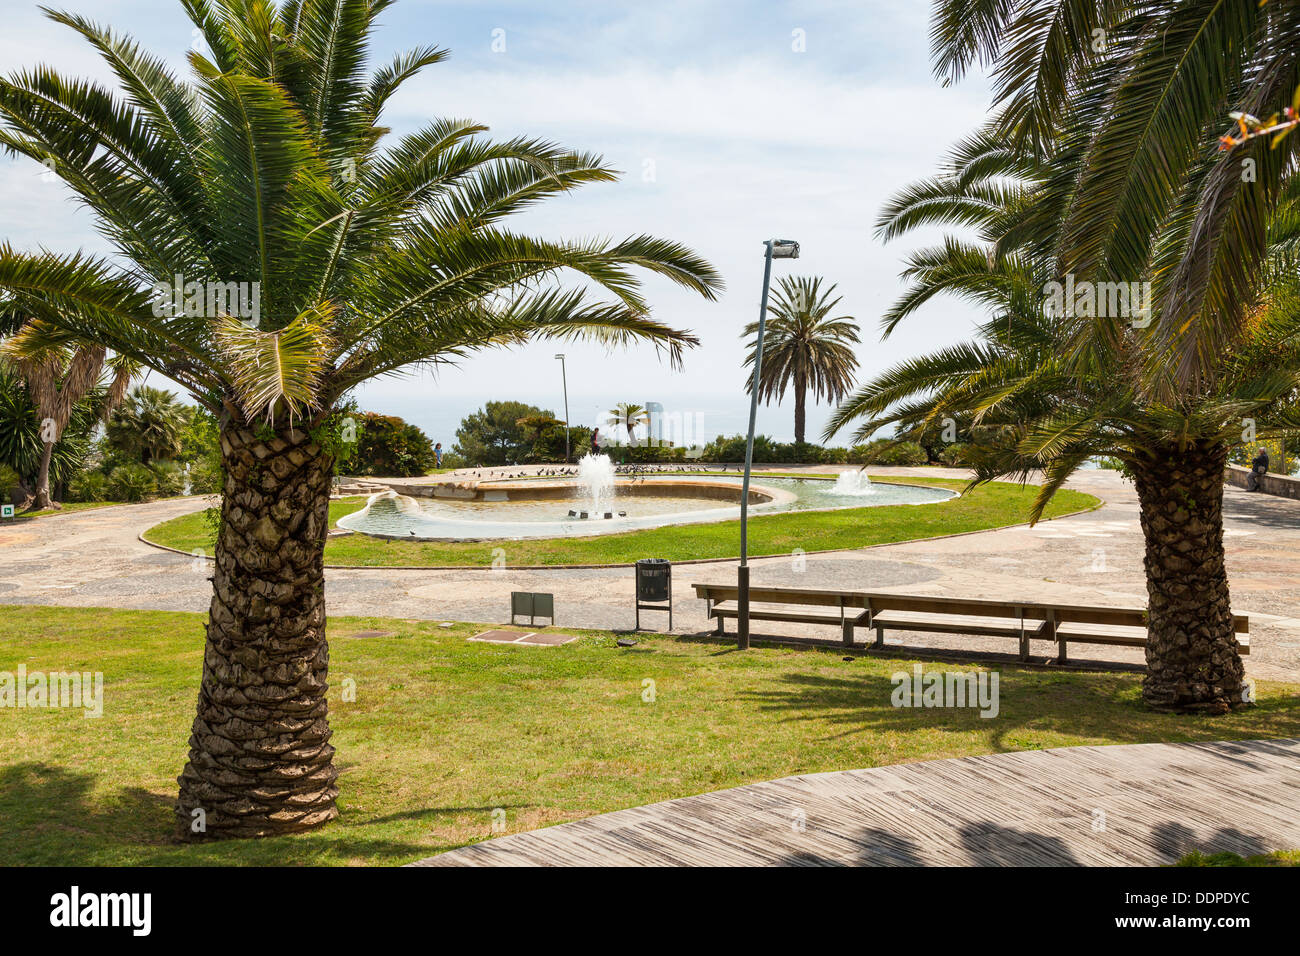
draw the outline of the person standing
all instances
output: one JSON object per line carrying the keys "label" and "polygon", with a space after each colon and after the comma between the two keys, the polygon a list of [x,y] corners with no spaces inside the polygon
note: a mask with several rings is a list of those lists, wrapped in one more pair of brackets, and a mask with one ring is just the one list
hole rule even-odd
{"label": "person standing", "polygon": [[442,467],[443,455],[441,442],[435,444],[434,450],[435,458],[435,467],[441,469]]}
{"label": "person standing", "polygon": [[590,455],[594,457],[600,454],[599,431],[599,427],[594,428],[591,436],[590,451]]}

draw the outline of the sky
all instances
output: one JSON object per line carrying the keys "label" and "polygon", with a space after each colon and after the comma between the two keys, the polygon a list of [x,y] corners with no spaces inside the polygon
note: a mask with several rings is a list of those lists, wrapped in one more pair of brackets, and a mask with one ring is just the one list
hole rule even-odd
{"label": "sky", "polygon": [[[882,342],[878,318],[904,287],[899,275],[908,250],[934,243],[940,234],[926,230],[886,245],[873,236],[875,215],[892,193],[934,170],[952,144],[984,120],[989,102],[988,85],[979,77],[943,89],[930,72],[927,8],[924,0],[760,2],[717,0],[510,2],[399,0],[383,14],[372,54],[379,64],[399,50],[430,43],[450,49],[451,58],[428,69],[392,102],[383,120],[400,136],[441,117],[468,117],[491,127],[491,137],[538,136],[601,155],[624,174],[619,182],[590,185],[512,218],[510,228],[553,239],[657,235],[688,244],[721,271],[727,290],[714,303],[653,276],[646,277],[644,292],[657,319],[694,332],[701,342],[674,371],[648,345],[609,351],[591,344],[545,342],[475,354],[456,367],[377,380],[355,392],[362,409],[403,416],[449,447],[460,419],[490,399],[514,399],[564,414],[559,351],[565,351],[570,421],[589,425],[616,402],[658,403],[708,438],[745,431],[748,413],[741,329],[759,314],[765,238],[791,238],[801,243],[801,259],[776,262],[772,275],[820,275],[839,286],[840,309],[861,324],[860,380],[930,349],[968,338],[979,315],[958,300],[934,300]],[[90,216],[69,201],[67,190],[30,159],[0,159],[0,238],[19,248],[109,253]],[[86,43],[69,30],[44,19],[33,0],[5,0],[5,28],[0,34],[0,63],[6,71],[46,63],[69,75],[112,80]],[[176,0],[47,0],[125,32],[181,70],[194,33]],[[793,401],[759,408],[758,431],[785,442],[793,439]],[[809,405],[808,438],[818,441],[831,409]]]}

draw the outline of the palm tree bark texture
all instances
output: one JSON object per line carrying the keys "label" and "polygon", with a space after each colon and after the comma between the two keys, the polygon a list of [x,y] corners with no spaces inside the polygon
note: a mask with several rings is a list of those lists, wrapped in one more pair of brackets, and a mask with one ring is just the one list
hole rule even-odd
{"label": "palm tree bark texture", "polygon": [[226,474],[201,686],[186,765],[179,779],[178,830],[181,838],[248,837],[305,830],[335,818],[337,790],[327,710],[328,650],[324,596],[323,542],[327,531],[332,456],[304,431],[290,426],[260,437],[242,424],[228,422],[221,431],[221,447]]}
{"label": "palm tree bark texture", "polygon": [[1143,697],[1152,707],[1222,713],[1243,704],[1244,667],[1237,647],[1231,610],[1222,531],[1223,478],[1228,449],[1218,444],[1201,444],[1182,449],[1154,448],[1152,458],[1133,469],[1145,542],[1145,565],[1148,587],[1148,639],[1146,649],[1148,672],[1143,685]]}

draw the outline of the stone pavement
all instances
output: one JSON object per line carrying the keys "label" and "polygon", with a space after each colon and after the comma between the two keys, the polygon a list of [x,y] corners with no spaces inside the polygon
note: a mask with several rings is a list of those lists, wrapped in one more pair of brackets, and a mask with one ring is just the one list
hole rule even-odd
{"label": "stone pavement", "polygon": [[[1143,548],[1134,489],[1115,472],[1081,470],[1067,486],[1100,496],[1106,505],[1095,512],[1028,526],[806,557],[802,572],[790,556],[753,560],[753,583],[864,588],[961,596],[1144,605]],[[156,523],[210,504],[206,499],[182,499],[85,511],[0,527],[0,603],[206,611],[209,599],[208,564],[142,544],[136,536]],[[553,591],[559,626],[629,630],[633,625],[633,573],[631,568],[518,570],[508,569],[471,568],[445,571],[389,569],[327,570],[327,600],[330,613],[498,623],[507,621],[510,590]],[[1300,502],[1225,489],[1225,536],[1234,610],[1252,615],[1250,675],[1264,679],[1300,681]],[[674,631],[691,634],[708,628],[703,606],[687,585],[695,581],[734,581],[736,561],[675,567]],[[1011,642],[925,635],[890,636],[909,645],[1009,652]],[[1141,654],[1128,648],[1078,648],[1077,657],[1137,663]],[[946,469],[871,469],[872,474],[962,475]],[[666,627],[666,615],[646,612],[642,622],[657,629]],[[834,628],[803,631],[832,638]],[[1035,655],[1051,651],[1043,644],[1033,647]],[[780,633],[801,633],[780,624]]]}

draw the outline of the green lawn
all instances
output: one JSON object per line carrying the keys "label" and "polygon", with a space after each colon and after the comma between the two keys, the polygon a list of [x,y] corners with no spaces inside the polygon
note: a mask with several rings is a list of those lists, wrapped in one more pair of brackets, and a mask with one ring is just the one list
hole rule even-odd
{"label": "green lawn", "polygon": [[[94,720],[77,711],[0,708],[0,843],[10,864],[399,864],[492,836],[492,810],[503,809],[509,833],[578,817],[793,774],[1054,746],[1300,736],[1300,686],[1261,682],[1257,707],[1221,718],[1155,714],[1139,704],[1139,676],[1001,668],[999,716],[983,720],[972,710],[891,707],[891,673],[910,670],[911,661],[862,657],[846,663],[836,651],[757,648],[745,653],[705,640],[644,636],[634,649],[619,649],[610,634],[594,633],[559,649],[467,643],[474,626],[384,619],[335,618],[331,622],[331,711],[340,777],[342,819],[311,835],[190,847],[170,842],[175,779],[183,764],[201,666],[204,618],[197,614],[0,606],[0,670],[96,670],[104,672],[104,715]],[[355,703],[341,702],[341,687],[355,681]],[[362,629],[392,632],[384,637],[349,637]],[[654,681],[654,702],[642,700],[646,680]],[[929,669],[968,669],[930,662]]]}
{"label": "green lawn", "polygon": [[[449,543],[393,541],[352,534],[326,542],[326,564],[362,566],[489,566],[495,549],[504,546],[509,566],[581,564],[628,564],[649,556],[680,560],[735,557],[739,550],[739,521],[650,529],[622,534],[577,538]],[[806,552],[851,548],[1000,527],[1024,522],[1037,489],[1004,482],[985,484],[955,500],[925,505],[899,505],[869,508],[779,514],[754,517],[749,522],[750,555],[788,554],[800,547]],[[149,541],[189,552],[199,549],[211,555],[214,537],[202,513],[178,517],[153,527],[144,535]],[[1048,503],[1047,518],[1097,507],[1098,498],[1072,490],[1062,490]],[[331,502],[331,523],[364,505],[364,497]],[[966,484],[961,479],[908,478],[903,482],[961,490]]]}
{"label": "green lawn", "polygon": [[1300,867],[1300,850],[1288,850],[1244,857],[1232,852],[1223,852],[1207,855],[1196,850],[1181,858],[1174,866],[1184,867]]}

